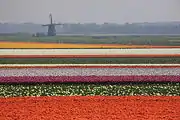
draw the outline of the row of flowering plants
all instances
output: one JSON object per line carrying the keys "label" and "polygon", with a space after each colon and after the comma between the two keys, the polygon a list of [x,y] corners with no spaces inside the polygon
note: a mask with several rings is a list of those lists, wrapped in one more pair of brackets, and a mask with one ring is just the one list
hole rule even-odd
{"label": "row of flowering plants", "polygon": [[100,120],[105,119],[109,120],[122,119],[130,119],[153,120],[151,119],[160,120],[179,120],[180,116],[179,115],[179,111],[180,103],[179,105],[180,97],[173,96],[171,97],[160,96],[162,97],[156,96],[151,96],[147,97],[141,96],[128,96],[123,97],[111,96],[88,96],[84,97],[80,96],[74,96],[68,97],[62,96],[64,97],[26,97],[12,98],[0,99],[0,103],[1,107],[0,112],[0,116],[2,120],[17,119],[24,120],[24,119],[28,120],[37,119],[45,120],[49,119],[54,120],[54,119],[69,120],[73,119],[76,120],[86,120],[91,119]]}
{"label": "row of flowering plants", "polygon": [[30,82],[179,82],[180,80],[180,66],[176,65],[151,65],[153,66],[147,65],[138,66],[134,65],[130,66],[131,65],[121,65],[123,66],[117,65],[101,65],[81,65],[50,65],[46,66],[40,65],[33,66],[19,65],[12,65],[6,66],[4,65],[0,66],[0,83],[11,83],[17,82],[15,83]]}
{"label": "row of flowering plants", "polygon": [[[1,108],[0,113],[0,118],[5,120],[8,119],[25,119],[29,120],[36,119],[61,119],[65,120],[74,119],[107,119],[111,120],[118,119],[140,119],[144,120],[159,119],[179,119],[180,98],[176,95],[180,95],[179,88],[180,90],[180,67],[177,65],[141,65],[143,66],[135,65],[130,66],[128,65],[112,65],[108,67],[105,65],[100,66],[84,65],[71,66],[65,65],[60,66],[56,65],[35,65],[5,65],[0,67],[0,82],[1,80],[0,89],[0,104]],[[19,84],[21,83],[28,83],[26,84]],[[34,84],[28,84],[30,83],[36,83]],[[26,97],[28,96],[34,96],[32,97]]]}

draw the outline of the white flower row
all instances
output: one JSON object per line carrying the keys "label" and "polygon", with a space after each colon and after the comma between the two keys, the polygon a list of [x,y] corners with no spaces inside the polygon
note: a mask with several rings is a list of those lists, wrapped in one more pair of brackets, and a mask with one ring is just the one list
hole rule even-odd
{"label": "white flower row", "polygon": [[0,77],[17,76],[129,76],[136,75],[140,76],[145,75],[152,76],[150,75],[156,76],[160,75],[175,76],[179,76],[180,74],[180,68],[147,68],[149,69],[143,68],[135,68],[137,69],[131,68],[93,68],[72,68],[74,69],[68,68],[53,68],[49,69],[43,68],[26,68],[20,69],[12,68],[10,69],[0,69]]}
{"label": "white flower row", "polygon": [[180,48],[173,48],[169,49],[0,49],[0,55],[171,55],[180,55]]}

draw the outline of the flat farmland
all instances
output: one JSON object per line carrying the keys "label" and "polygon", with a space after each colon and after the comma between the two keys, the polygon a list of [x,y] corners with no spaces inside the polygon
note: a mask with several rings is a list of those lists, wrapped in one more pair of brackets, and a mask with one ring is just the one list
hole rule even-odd
{"label": "flat farmland", "polygon": [[[138,49],[143,48],[141,49],[148,48],[155,48],[159,47],[163,48],[164,46],[168,47],[172,47],[179,48],[180,44],[180,36],[176,35],[177,36],[164,35],[160,36],[156,35],[152,36],[141,36],[136,35],[122,36],[101,36],[97,35],[99,36],[62,36],[46,37],[42,37],[20,36],[0,36],[0,40],[1,48],[56,48],[72,48],[81,49],[90,48],[102,49],[106,48],[116,48],[127,49],[131,48],[135,49],[136,48]],[[179,64],[180,62],[180,57],[176,56],[170,56],[158,57],[150,56],[145,58],[141,57],[134,56],[133,58],[127,57],[118,58],[114,57],[115,58],[110,58],[103,56],[105,57],[98,58],[94,57],[88,58],[37,58],[0,58],[0,63],[3,64],[31,64],[35,63],[40,64],[144,64]],[[42,44],[46,46],[41,47]],[[36,44],[36,43],[40,43],[41,44]],[[8,43],[8,46],[4,46],[7,45]],[[21,43],[23,44],[18,44]],[[85,45],[86,47],[83,46]]]}
{"label": "flat farmland", "polygon": [[11,42],[32,42],[51,43],[59,43],[82,44],[112,44],[131,45],[144,45],[163,46],[180,46],[180,36],[171,36],[167,35],[157,36],[156,35],[152,36],[131,35],[125,36],[63,36],[45,37],[40,37],[24,36],[20,36],[16,35],[18,36],[0,36],[0,41]]}

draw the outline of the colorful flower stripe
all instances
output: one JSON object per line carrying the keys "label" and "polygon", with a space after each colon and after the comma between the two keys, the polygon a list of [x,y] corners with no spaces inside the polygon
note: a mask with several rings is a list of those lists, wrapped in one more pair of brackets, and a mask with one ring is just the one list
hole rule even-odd
{"label": "colorful flower stripe", "polygon": [[133,76],[18,76],[4,77],[0,77],[0,83],[23,83],[36,82],[40,83],[49,82],[180,82],[180,76],[174,76],[176,75],[170,76],[161,75],[157,76],[144,76],[146,75],[140,76],[135,76],[131,75]]}
{"label": "colorful flower stripe", "polygon": [[118,68],[120,69],[116,68],[48,68],[42,69],[44,68],[24,68],[20,69],[12,68],[7,69],[4,68],[0,69],[0,77],[17,76],[130,76],[135,75],[139,76],[146,75],[152,76],[150,75],[165,75],[167,76],[180,75],[180,68]]}
{"label": "colorful flower stripe", "polygon": [[180,64],[0,64],[0,68],[180,68]]}
{"label": "colorful flower stripe", "polygon": [[165,57],[180,57],[180,54],[169,54],[163,55],[165,54],[159,55],[154,54],[148,55],[144,54],[138,55],[130,54],[128,55],[0,55],[0,58],[104,58],[108,57],[111,58],[136,58],[134,57],[139,58],[145,58],[154,57],[158,58]]}
{"label": "colorful flower stripe", "polygon": [[161,82],[159,81],[164,81],[179,82],[180,80],[180,68],[173,67],[169,68],[117,68],[100,68],[102,67],[96,68],[83,68],[73,67],[71,68],[20,68],[22,69],[16,68],[1,68],[0,71],[0,81],[1,83],[8,82],[117,82],[132,81],[136,82],[145,81],[150,81],[150,82],[154,81]]}
{"label": "colorful flower stripe", "polygon": [[6,40],[2,41],[1,39],[0,44],[0,48],[52,48],[50,49],[59,48],[180,48],[180,46],[159,46],[143,45],[131,45],[115,44],[73,44],[57,43],[49,43],[33,42],[7,42]]}
{"label": "colorful flower stripe", "polygon": [[180,48],[173,48],[171,49],[82,49],[84,50],[80,49],[0,49],[0,58],[73,58],[79,58],[96,57],[118,57],[169,57],[167,56],[171,57],[180,56]]}
{"label": "colorful flower stripe", "polygon": [[9,84],[0,84],[0,97],[8,97],[29,96],[93,96],[97,95],[104,96],[133,96],[131,95],[137,96],[141,95],[152,96],[180,96],[180,91],[179,93],[180,87],[180,82],[155,82],[147,83],[149,82],[137,83],[130,82],[122,83],[115,83],[115,84],[111,82],[105,83],[79,83],[75,82],[77,83],[48,83],[24,84],[13,84],[15,83]]}
{"label": "colorful flower stripe", "polygon": [[28,97],[6,98],[0,98],[0,105],[1,106],[0,113],[0,117],[2,120],[13,119],[19,119],[23,120],[24,119],[28,120],[39,119],[43,120],[47,119],[54,120],[52,119],[68,120],[72,119],[85,120],[91,119],[96,120],[96,119],[101,120],[113,120],[117,119],[126,120],[132,120],[136,119],[147,120],[180,120],[180,97],[178,96],[169,97],[147,96],[146,97],[142,96],[137,96],[119,97],[115,96],[111,97],[96,96],[92,97],[88,96],[84,97],[80,96],[74,96],[72,97]]}

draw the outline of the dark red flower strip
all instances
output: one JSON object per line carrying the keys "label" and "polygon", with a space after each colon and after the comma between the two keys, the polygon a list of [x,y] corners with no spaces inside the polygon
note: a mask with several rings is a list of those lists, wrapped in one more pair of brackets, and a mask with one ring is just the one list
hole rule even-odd
{"label": "dark red flower strip", "polygon": [[76,66],[78,65],[70,66],[66,65],[68,66],[59,66],[61,65],[57,66],[59,65],[55,66],[40,66],[36,65],[32,66],[0,66],[0,68],[17,68],[15,69],[19,68],[17,69],[24,68],[180,68],[180,66],[168,65],[169,66],[165,65],[158,65],[160,66],[156,65],[146,66],[141,65],[131,66],[117,66],[119,65],[115,66],[111,66],[105,65],[107,66],[101,66],[97,64],[98,65],[84,66]]}
{"label": "dark red flower strip", "polygon": [[27,97],[5,98],[0,98],[0,120],[16,120],[14,119],[22,120],[32,120],[36,119],[47,120],[56,120],[54,119],[67,120],[75,119],[80,120],[91,120],[89,119],[98,120],[113,120],[117,119],[124,120],[139,120],[137,119],[146,120],[180,120],[180,96],[151,96],[123,96],[125,97],[119,96],[79,96],[69,97]]}
{"label": "dark red flower strip", "polygon": [[0,77],[0,83],[15,83],[32,82],[180,82],[180,76],[165,76],[159,75],[161,76],[22,76],[4,77]]}
{"label": "dark red flower strip", "polygon": [[148,54],[150,55],[144,54],[132,54],[122,55],[124,54],[120,55],[119,54],[111,55],[82,55],[76,54],[78,55],[0,55],[0,58],[108,58],[106,57],[113,58],[136,58],[134,57],[145,58],[154,57],[158,58],[165,57],[180,57],[180,54]]}

